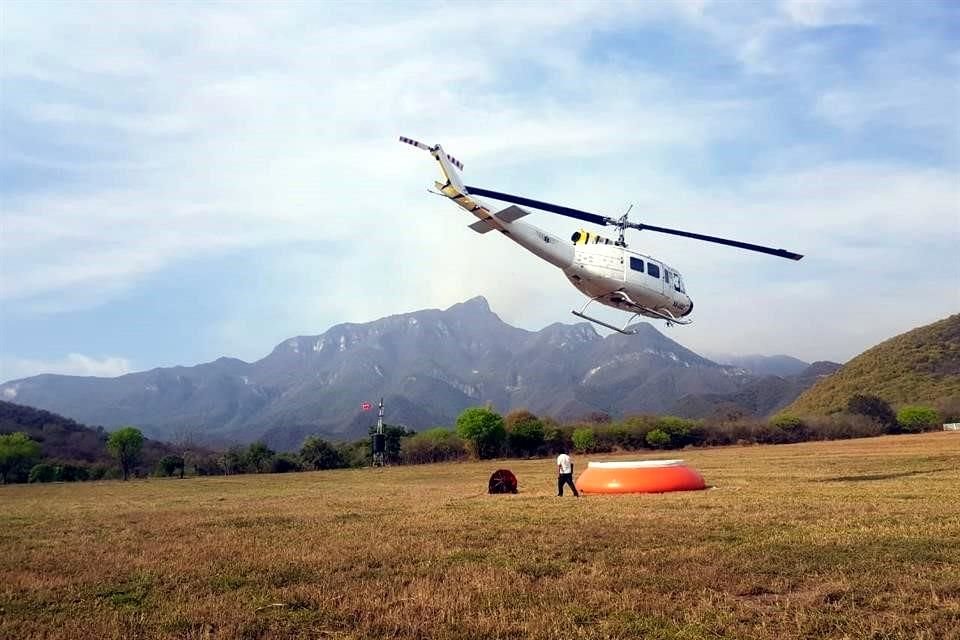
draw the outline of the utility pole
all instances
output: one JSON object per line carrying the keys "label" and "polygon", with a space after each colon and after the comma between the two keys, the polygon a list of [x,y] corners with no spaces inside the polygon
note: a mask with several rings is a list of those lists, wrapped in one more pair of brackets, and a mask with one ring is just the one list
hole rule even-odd
{"label": "utility pole", "polygon": [[384,404],[382,396],[379,402],[378,419],[376,431],[373,437],[373,466],[384,466],[385,462],[384,456],[385,452],[385,437],[383,431]]}

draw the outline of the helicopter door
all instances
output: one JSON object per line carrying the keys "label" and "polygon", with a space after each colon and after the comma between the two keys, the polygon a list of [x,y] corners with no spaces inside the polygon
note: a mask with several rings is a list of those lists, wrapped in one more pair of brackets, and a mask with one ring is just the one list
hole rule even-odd
{"label": "helicopter door", "polygon": [[648,259],[647,266],[647,286],[660,294],[666,294],[669,298],[669,291],[668,287],[672,285],[665,284],[665,278],[668,271],[661,265]]}

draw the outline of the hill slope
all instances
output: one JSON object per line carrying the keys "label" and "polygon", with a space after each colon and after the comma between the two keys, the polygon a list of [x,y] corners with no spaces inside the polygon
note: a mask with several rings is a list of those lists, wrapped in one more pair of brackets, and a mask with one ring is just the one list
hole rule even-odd
{"label": "hill slope", "polygon": [[857,392],[877,395],[894,405],[904,403],[932,403],[943,398],[960,395],[960,313],[945,319],[894,337],[866,351],[850,361],[834,374],[822,380],[806,391],[786,409],[787,412],[804,415],[824,414],[843,409],[849,397]]}
{"label": "hill slope", "polygon": [[[112,463],[113,459],[106,446],[108,434],[102,427],[92,428],[57,414],[5,401],[0,401],[0,435],[18,432],[22,432],[41,444],[42,460],[83,464],[88,463]],[[143,450],[143,459],[149,463],[173,451],[173,446],[146,439]]]}

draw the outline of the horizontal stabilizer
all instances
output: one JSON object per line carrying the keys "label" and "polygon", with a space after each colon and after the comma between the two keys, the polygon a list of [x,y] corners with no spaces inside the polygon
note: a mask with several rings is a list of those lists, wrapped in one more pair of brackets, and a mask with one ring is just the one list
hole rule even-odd
{"label": "horizontal stabilizer", "polygon": [[471,224],[467,227],[481,234],[486,233],[495,229],[496,225],[495,221],[491,218],[485,218]]}
{"label": "horizontal stabilizer", "polygon": [[508,223],[511,223],[529,214],[530,212],[515,205],[509,207],[494,214],[498,219]]}

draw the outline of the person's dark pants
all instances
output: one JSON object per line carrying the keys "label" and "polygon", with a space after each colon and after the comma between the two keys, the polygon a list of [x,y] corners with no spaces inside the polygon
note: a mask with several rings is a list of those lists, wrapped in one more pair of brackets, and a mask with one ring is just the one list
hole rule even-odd
{"label": "person's dark pants", "polygon": [[580,496],[574,482],[572,473],[568,473],[564,474],[562,473],[558,475],[558,496],[563,496],[564,485],[568,484],[572,490],[575,496]]}

